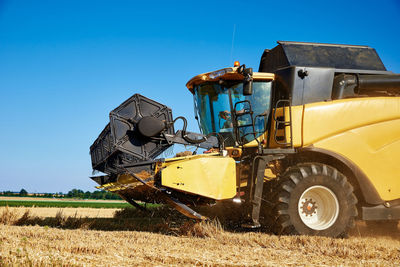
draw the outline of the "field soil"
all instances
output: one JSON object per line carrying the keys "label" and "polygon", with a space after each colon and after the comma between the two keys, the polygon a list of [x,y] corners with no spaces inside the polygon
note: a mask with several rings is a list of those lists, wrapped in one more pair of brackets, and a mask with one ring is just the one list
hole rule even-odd
{"label": "field soil", "polygon": [[[41,215],[39,210],[26,213],[22,217],[10,209],[0,210],[0,266],[40,266],[44,265],[61,266],[83,265],[88,266],[168,266],[195,265],[218,266],[400,266],[400,231],[387,231],[384,226],[369,230],[363,222],[358,222],[350,237],[345,239],[336,239],[324,237],[296,236],[278,236],[256,232],[235,232],[231,230],[225,230],[216,222],[199,224],[189,220],[179,223],[175,219],[182,222],[182,218],[168,210],[158,209],[147,215],[134,211],[117,211],[113,218],[108,218],[109,228],[105,231],[94,230],[87,221],[79,221],[75,215],[72,219],[59,213],[55,216],[59,223],[56,227],[50,227],[45,224],[49,218],[36,217],[31,214]],[[150,222],[154,220],[160,222],[145,230],[137,228],[141,231],[118,231],[120,226],[128,227],[130,222],[137,223],[135,216],[143,216],[142,220]],[[173,218],[159,219],[170,214]],[[102,218],[92,218],[92,223]],[[47,216],[48,212],[44,211],[43,215]]]}

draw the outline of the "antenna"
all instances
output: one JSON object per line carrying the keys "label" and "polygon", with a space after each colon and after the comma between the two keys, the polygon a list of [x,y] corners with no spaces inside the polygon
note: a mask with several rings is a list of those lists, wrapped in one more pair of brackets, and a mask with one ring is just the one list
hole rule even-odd
{"label": "antenna", "polygon": [[228,65],[228,66],[232,65],[233,59],[234,43],[235,34],[236,30],[236,24],[234,24],[233,29],[232,39],[231,50],[230,57],[230,61]]}

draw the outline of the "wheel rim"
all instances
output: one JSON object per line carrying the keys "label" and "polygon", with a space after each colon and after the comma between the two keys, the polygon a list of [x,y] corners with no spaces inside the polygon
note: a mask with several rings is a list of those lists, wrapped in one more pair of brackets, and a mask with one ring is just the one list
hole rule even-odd
{"label": "wheel rim", "polygon": [[328,188],[324,186],[316,185],[318,186],[313,186],[304,191],[299,200],[298,205],[298,212],[303,223],[308,227],[315,230],[323,230],[328,228],[334,224],[338,216],[339,212],[339,204],[336,195]]}

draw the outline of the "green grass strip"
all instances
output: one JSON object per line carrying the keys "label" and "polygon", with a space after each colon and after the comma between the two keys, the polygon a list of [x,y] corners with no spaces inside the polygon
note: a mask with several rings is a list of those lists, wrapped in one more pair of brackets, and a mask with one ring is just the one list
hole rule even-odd
{"label": "green grass strip", "polygon": [[65,201],[31,201],[9,200],[0,200],[0,206],[19,207],[57,207],[62,208],[66,207],[77,208],[121,208],[132,207],[129,203],[121,203],[93,202]]}

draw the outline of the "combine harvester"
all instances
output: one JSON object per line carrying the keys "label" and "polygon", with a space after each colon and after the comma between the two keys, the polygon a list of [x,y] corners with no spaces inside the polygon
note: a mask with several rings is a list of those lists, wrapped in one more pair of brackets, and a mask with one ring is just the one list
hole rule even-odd
{"label": "combine harvester", "polygon": [[[289,42],[278,42],[277,47],[263,52],[258,72],[237,63],[232,67],[197,75],[185,85],[193,95],[196,115],[202,135],[185,131],[187,123],[184,117],[173,118],[170,108],[138,94],[134,95],[110,113],[110,121],[90,149],[93,169],[108,175],[92,177],[103,189],[116,193],[132,205],[141,208],[135,201],[165,203],[170,204],[189,217],[202,220],[207,218],[194,210],[198,206],[225,202],[236,203],[235,210],[249,221],[242,226],[255,228],[266,225],[277,234],[301,234],[337,237],[345,235],[358,218],[371,223],[384,222],[395,229],[400,217],[400,75],[387,71],[375,50],[366,46]],[[208,153],[163,159],[160,155],[174,144],[192,145],[206,149]],[[177,120],[183,120],[183,129],[175,132],[174,125]]]}

